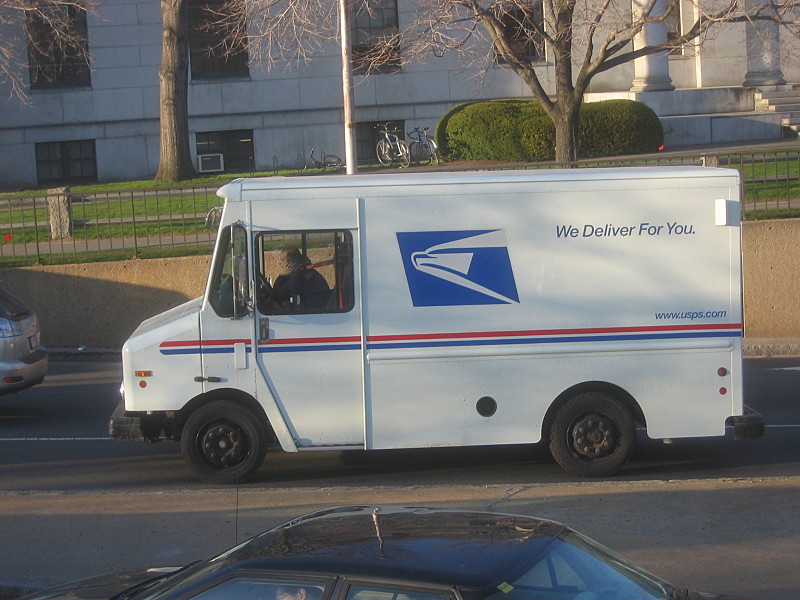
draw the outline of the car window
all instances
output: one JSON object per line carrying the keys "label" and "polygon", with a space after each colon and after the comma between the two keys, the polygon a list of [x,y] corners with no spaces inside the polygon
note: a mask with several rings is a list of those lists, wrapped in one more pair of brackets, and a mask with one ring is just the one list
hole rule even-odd
{"label": "car window", "polygon": [[346,600],[445,600],[449,598],[449,594],[445,593],[414,591],[410,591],[406,589],[397,589],[380,587],[364,586],[354,586],[350,587]]}
{"label": "car window", "polygon": [[583,600],[598,600],[606,598],[621,600],[666,600],[671,596],[667,585],[602,547],[591,544],[587,539],[575,534],[562,534],[565,539],[558,539],[549,545],[525,571],[515,577],[498,585],[497,592],[488,596],[487,600]]}
{"label": "car window", "polygon": [[323,581],[291,581],[270,579],[252,576],[234,576],[191,597],[195,600],[321,600],[325,585]]}

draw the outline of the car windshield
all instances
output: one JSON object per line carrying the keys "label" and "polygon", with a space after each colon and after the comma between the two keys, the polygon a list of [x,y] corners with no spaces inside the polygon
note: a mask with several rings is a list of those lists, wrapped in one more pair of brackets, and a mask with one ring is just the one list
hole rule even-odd
{"label": "car windshield", "polygon": [[543,598],[555,600],[669,600],[672,596],[672,586],[640,568],[607,548],[575,532],[566,531],[535,556],[534,561],[508,580],[500,583],[493,592],[485,596],[485,600],[539,600]]}

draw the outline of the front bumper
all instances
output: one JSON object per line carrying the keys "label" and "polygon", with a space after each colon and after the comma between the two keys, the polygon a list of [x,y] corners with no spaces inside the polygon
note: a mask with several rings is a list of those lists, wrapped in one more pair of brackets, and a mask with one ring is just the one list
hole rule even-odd
{"label": "front bumper", "polygon": [[124,400],[121,400],[110,417],[109,424],[109,434],[112,439],[122,441],[146,441],[143,434],[141,417],[135,413],[126,413]]}
{"label": "front bumper", "polygon": [[744,406],[744,414],[735,416],[729,417],[728,421],[733,428],[734,440],[754,439],[763,436],[765,428],[762,415],[753,410],[749,406]]}
{"label": "front bumper", "polygon": [[136,412],[125,411],[124,399],[119,402],[109,420],[109,434],[112,439],[120,441],[134,441],[155,442],[162,439],[165,421],[162,413]]}

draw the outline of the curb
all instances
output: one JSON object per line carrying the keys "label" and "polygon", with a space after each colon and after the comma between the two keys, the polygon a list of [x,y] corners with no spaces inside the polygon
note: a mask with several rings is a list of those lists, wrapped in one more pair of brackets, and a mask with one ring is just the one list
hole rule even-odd
{"label": "curb", "polygon": [[800,339],[788,338],[775,338],[773,339],[746,339],[743,343],[743,355],[746,357],[765,357],[800,356]]}
{"label": "curb", "polygon": [[[94,348],[82,346],[74,347],[47,347],[48,357],[51,362],[121,362],[121,349],[107,348]],[[0,600],[4,600],[1,596]]]}

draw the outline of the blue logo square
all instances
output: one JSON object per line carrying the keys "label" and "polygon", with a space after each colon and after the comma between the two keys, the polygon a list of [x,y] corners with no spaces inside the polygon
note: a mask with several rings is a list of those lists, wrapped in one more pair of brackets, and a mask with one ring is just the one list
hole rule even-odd
{"label": "blue logo square", "polygon": [[413,306],[444,306],[505,304],[520,303],[509,255],[505,230],[491,230],[407,232],[396,232]]}

